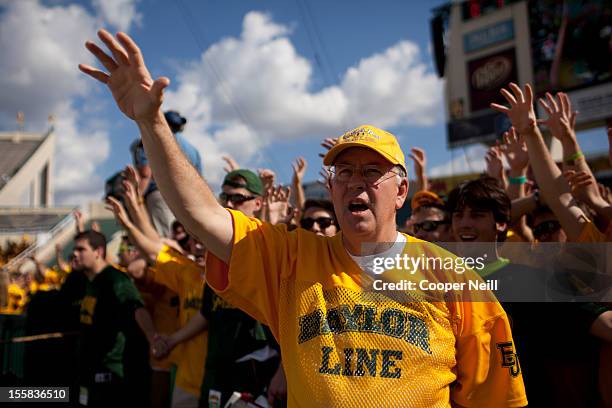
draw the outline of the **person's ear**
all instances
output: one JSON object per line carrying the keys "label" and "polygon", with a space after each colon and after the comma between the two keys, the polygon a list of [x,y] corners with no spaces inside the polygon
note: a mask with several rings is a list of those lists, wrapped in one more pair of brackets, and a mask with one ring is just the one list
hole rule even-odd
{"label": "person's ear", "polygon": [[97,258],[100,259],[105,259],[105,257],[104,252],[105,252],[103,247],[99,247],[94,250],[95,253]]}
{"label": "person's ear", "polygon": [[402,208],[408,195],[409,187],[408,179],[406,178],[402,178],[398,187],[398,191],[396,199],[396,210],[398,210]]}
{"label": "person's ear", "polygon": [[259,196],[254,199],[255,209],[255,211],[260,211],[263,205],[263,197]]}

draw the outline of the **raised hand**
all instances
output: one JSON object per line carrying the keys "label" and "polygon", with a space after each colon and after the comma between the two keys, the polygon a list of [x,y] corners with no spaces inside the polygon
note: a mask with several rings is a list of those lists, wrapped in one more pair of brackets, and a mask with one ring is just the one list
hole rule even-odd
{"label": "raised hand", "polygon": [[91,230],[97,232],[101,232],[101,228],[97,221],[92,221],[90,227]]}
{"label": "raised hand", "polygon": [[134,41],[125,33],[118,33],[115,38],[104,29],[98,31],[98,36],[111,53],[112,57],[91,41],[86,42],[86,47],[98,60],[104,66],[108,72],[104,72],[88,65],[80,64],[79,69],[86,74],[108,86],[119,108],[125,115],[134,120],[153,120],[158,115],[163,98],[163,89],[170,84],[169,78],[163,77],[153,80],[144,62],[141,51]]}
{"label": "raised hand", "polygon": [[293,216],[293,212],[291,209],[289,202],[291,194],[291,188],[287,187],[285,188],[279,185],[276,188],[272,187],[267,193],[265,198],[268,215],[268,220],[271,224],[288,223]]}
{"label": "raised hand", "polygon": [[338,138],[326,138],[320,145],[326,149],[326,152],[324,153],[319,153],[320,158],[321,157],[324,157],[327,151],[328,151],[338,143]]}
{"label": "raised hand", "polygon": [[420,175],[424,174],[424,172],[426,165],[426,155],[424,150],[420,148],[412,147],[409,156],[414,162],[414,167],[415,175]]}
{"label": "raised hand", "polygon": [[572,111],[571,102],[567,94],[561,92],[557,93],[557,101],[548,91],[546,94],[547,101],[541,98],[539,100],[540,104],[548,114],[548,119],[539,119],[538,122],[548,127],[553,137],[557,138],[562,142],[572,141],[576,137],[574,130],[577,112]]}
{"label": "raised hand", "polygon": [[240,167],[236,161],[230,156],[228,155],[223,155],[225,156],[221,156],[222,160],[226,162],[227,165],[223,169],[228,173],[235,170],[238,170]]}
{"label": "raised hand", "polygon": [[85,231],[85,227],[84,218],[82,212],[78,209],[77,209],[73,211],[73,216],[75,220],[76,227],[77,233],[81,233],[81,232]]}
{"label": "raised hand", "polygon": [[512,93],[503,87],[500,92],[508,102],[510,106],[508,107],[494,103],[489,104],[491,108],[508,116],[512,124],[520,135],[527,135],[534,131],[537,127],[537,120],[533,106],[533,92],[530,84],[526,84],[524,94],[519,86],[514,83],[510,83],[509,87],[512,91]]}
{"label": "raised hand", "polygon": [[138,207],[142,201],[142,199],[139,194],[138,189],[136,184],[136,186],[127,180],[122,180],[122,184],[124,191],[122,196],[126,199],[126,204],[130,206],[135,209],[138,209]]}
{"label": "raised hand", "polygon": [[502,181],[504,172],[502,156],[500,150],[498,146],[491,146],[485,155],[486,169],[488,175]]}
{"label": "raised hand", "polygon": [[508,132],[504,132],[503,136],[504,144],[500,146],[500,150],[506,158],[511,170],[518,172],[526,171],[529,161],[528,151],[524,140],[517,135],[514,127],[511,127]]}
{"label": "raised hand", "polygon": [[414,161],[414,168],[416,179],[417,191],[428,190],[428,181],[425,173],[426,163],[427,163],[425,151],[423,149],[414,147],[415,148],[411,148],[411,154],[408,156]]}
{"label": "raised hand", "polygon": [[127,165],[124,171],[123,170],[123,174],[125,178],[129,183],[133,185],[137,192],[140,190],[138,190],[140,183],[140,177],[138,173],[132,165]]}
{"label": "raised hand", "polygon": [[294,171],[294,176],[293,174],[294,181],[296,181],[300,183],[303,179],[307,168],[307,161],[302,157],[298,157],[292,165],[292,167]]}
{"label": "raised hand", "polygon": [[272,170],[268,169],[258,169],[258,174],[262,182],[264,189],[264,191],[269,191],[267,190],[274,187],[276,174]]}
{"label": "raised hand", "polygon": [[317,181],[324,186],[328,186],[331,178],[331,174],[329,170],[328,169],[324,167],[323,169],[319,171],[320,180],[319,178]]}
{"label": "raised hand", "polygon": [[118,222],[126,229],[131,223],[126,211],[122,204],[115,198],[109,195],[106,200],[107,206],[106,204],[105,208],[113,212],[114,215]]}
{"label": "raised hand", "polygon": [[587,187],[596,182],[591,175],[583,171],[578,172],[571,170],[564,172],[564,176],[570,186],[572,195],[577,199],[585,203],[591,203],[591,191]]}

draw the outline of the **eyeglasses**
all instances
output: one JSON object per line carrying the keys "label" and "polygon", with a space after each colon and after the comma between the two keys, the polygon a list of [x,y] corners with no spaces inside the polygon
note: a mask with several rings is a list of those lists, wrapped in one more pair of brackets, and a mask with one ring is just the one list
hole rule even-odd
{"label": "eyeglasses", "polygon": [[425,231],[426,232],[430,232],[434,231],[441,225],[445,224],[449,224],[450,222],[446,220],[436,221],[432,221],[429,220],[418,223],[413,224],[413,228],[415,233],[417,233],[421,230]]}
{"label": "eyeglasses", "polygon": [[226,203],[230,201],[234,204],[238,204],[238,205],[256,198],[256,196],[246,196],[242,194],[238,193],[233,194],[229,194],[222,192],[219,196],[220,201],[225,204]]}
{"label": "eyeglasses", "polygon": [[315,222],[316,222],[321,230],[324,230],[330,226],[335,224],[334,219],[329,217],[321,217],[317,218],[302,218],[300,222],[301,227],[309,231],[313,226]]}
{"label": "eyeglasses", "polygon": [[533,227],[533,235],[537,240],[545,234],[551,234],[561,229],[560,223],[556,220],[549,220],[541,223]]}
{"label": "eyeglasses", "polygon": [[[329,168],[333,180],[340,183],[346,183],[350,181],[357,170],[359,169],[363,180],[368,184],[372,185],[378,183],[399,174],[394,172],[387,166],[374,165],[356,166],[345,164],[337,164]],[[387,173],[392,173],[393,175],[384,179],[383,178]]]}

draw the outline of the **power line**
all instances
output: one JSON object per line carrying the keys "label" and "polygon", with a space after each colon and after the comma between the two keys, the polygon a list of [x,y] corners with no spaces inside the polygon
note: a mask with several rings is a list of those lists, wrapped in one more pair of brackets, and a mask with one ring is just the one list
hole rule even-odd
{"label": "power line", "polygon": [[[340,81],[331,58],[317,24],[312,11],[307,0],[296,0],[299,15],[304,25],[307,35],[308,40],[312,49],[315,62],[318,67],[322,77],[327,86],[332,86],[339,85]],[[347,109],[346,115],[342,117],[340,125],[343,129],[348,129],[355,120]],[[322,52],[318,51],[320,47]]]}
{"label": "power line", "polygon": [[[250,120],[248,116],[231,97],[231,91],[227,86],[221,74],[213,61],[209,58],[202,58],[205,64],[213,75],[213,79],[218,85],[223,95],[235,111],[240,121],[249,129],[255,129],[254,122]],[[187,7],[182,0],[176,0],[175,3],[185,22],[187,27],[191,33],[201,54],[204,55],[205,48],[204,43],[207,40],[205,34],[200,30],[199,25],[195,19],[193,13],[190,13]],[[284,176],[286,175],[284,168],[275,160],[274,155],[267,155],[272,161],[274,166],[279,170],[276,171]]]}
{"label": "power line", "polygon": [[312,12],[311,8],[306,0],[303,0],[303,4],[310,19],[311,20],[315,35],[317,38],[321,46],[323,56],[331,72],[331,76],[333,80],[333,83],[339,83],[339,78],[331,57],[327,50],[327,48],[320,31],[317,23]]}

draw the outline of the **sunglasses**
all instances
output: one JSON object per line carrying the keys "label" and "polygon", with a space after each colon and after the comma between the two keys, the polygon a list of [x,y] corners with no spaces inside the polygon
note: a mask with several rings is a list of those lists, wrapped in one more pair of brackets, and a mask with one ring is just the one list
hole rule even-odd
{"label": "sunglasses", "polygon": [[234,194],[228,194],[223,192],[219,194],[219,198],[222,203],[226,203],[231,201],[234,204],[238,204],[238,205],[256,198],[256,196],[246,196],[242,194],[238,193]]}
{"label": "sunglasses", "polygon": [[538,239],[545,234],[550,234],[555,232],[561,229],[561,226],[559,222],[555,220],[548,220],[550,221],[545,221],[539,224],[532,229],[534,237]]}
{"label": "sunglasses", "polygon": [[442,221],[424,221],[420,223],[417,223],[413,224],[413,228],[415,233],[417,233],[421,230],[425,231],[426,232],[430,232],[434,231],[441,225],[445,224],[449,224],[449,221],[445,220],[440,220]]}
{"label": "sunglasses", "polygon": [[313,226],[315,222],[316,222],[321,230],[323,230],[329,227],[334,224],[334,219],[329,217],[321,217],[317,218],[302,218],[300,222],[301,227],[309,231]]}

